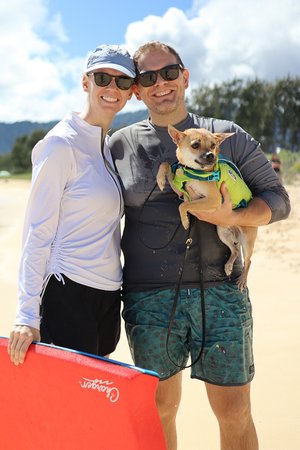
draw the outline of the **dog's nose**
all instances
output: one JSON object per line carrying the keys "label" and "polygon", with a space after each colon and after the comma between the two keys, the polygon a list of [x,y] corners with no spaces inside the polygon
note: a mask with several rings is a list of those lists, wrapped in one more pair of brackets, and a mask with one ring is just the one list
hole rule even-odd
{"label": "dog's nose", "polygon": [[206,152],[204,155],[204,158],[210,163],[212,163],[215,159],[215,157],[214,153],[213,153],[209,151],[210,152]]}

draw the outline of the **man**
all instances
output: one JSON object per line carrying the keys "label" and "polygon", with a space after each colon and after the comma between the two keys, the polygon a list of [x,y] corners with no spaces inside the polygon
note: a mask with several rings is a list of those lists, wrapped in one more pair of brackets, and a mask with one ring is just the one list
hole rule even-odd
{"label": "man", "polygon": [[[191,377],[204,381],[211,406],[219,422],[222,450],[258,450],[258,442],[250,408],[250,382],[254,375],[254,364],[252,352],[252,316],[248,290],[239,291],[235,283],[242,269],[241,258],[236,261],[230,280],[225,274],[224,267],[230,251],[218,238],[215,225],[236,225],[259,226],[286,218],[291,211],[288,196],[256,141],[237,125],[229,121],[204,118],[188,113],[185,103],[185,91],[189,83],[189,73],[175,50],[160,42],[150,42],[139,48],[134,56],[138,74],[134,90],[136,97],[145,103],[149,111],[149,119],[120,130],[111,137],[111,149],[121,181],[125,202],[125,224],[122,241],[122,249],[124,254],[123,311],[128,339],[135,364],[158,372],[161,376],[156,399],[169,450],[176,450],[177,444],[175,419],[180,402],[182,371],[191,356]],[[161,161],[176,162],[175,145],[166,131],[169,123],[182,131],[188,128],[202,127],[214,132],[235,132],[221,145],[222,154],[237,165],[254,196],[247,208],[234,210],[226,186],[222,186],[223,204],[216,212],[198,214],[189,231],[185,231],[181,225],[178,209],[180,201],[170,188],[161,193],[156,184],[156,176]]]}

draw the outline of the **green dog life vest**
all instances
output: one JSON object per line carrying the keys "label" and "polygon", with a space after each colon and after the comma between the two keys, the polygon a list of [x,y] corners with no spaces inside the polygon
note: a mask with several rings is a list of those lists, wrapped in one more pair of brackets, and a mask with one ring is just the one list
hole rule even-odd
{"label": "green dog life vest", "polygon": [[252,197],[252,193],[240,175],[237,167],[230,161],[220,159],[217,163],[213,172],[208,172],[192,169],[182,165],[179,163],[172,164],[172,171],[174,174],[173,185],[191,200],[189,195],[185,188],[185,183],[192,180],[190,179],[201,181],[216,181],[219,191],[223,181],[225,182],[229,192],[234,209],[241,207],[246,207]]}

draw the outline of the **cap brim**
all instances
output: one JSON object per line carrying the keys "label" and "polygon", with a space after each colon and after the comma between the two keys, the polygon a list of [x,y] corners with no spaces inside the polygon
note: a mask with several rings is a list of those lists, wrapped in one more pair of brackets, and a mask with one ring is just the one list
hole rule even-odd
{"label": "cap brim", "polygon": [[136,75],[135,72],[131,71],[131,70],[120,65],[115,64],[103,63],[99,63],[87,68],[86,72],[88,73],[97,69],[104,68],[109,68],[117,70],[132,78],[135,78]]}

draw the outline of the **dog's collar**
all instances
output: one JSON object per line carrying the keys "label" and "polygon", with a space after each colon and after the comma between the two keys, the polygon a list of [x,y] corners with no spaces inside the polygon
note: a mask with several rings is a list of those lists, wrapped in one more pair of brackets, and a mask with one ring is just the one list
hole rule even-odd
{"label": "dog's collar", "polygon": [[215,170],[211,172],[207,172],[190,168],[191,167],[184,166],[178,162],[175,162],[172,166],[172,172],[174,173],[179,169],[183,170],[182,171],[182,175],[184,175],[189,178],[197,180],[206,181],[219,181],[221,177],[221,174],[218,162],[215,166]]}

